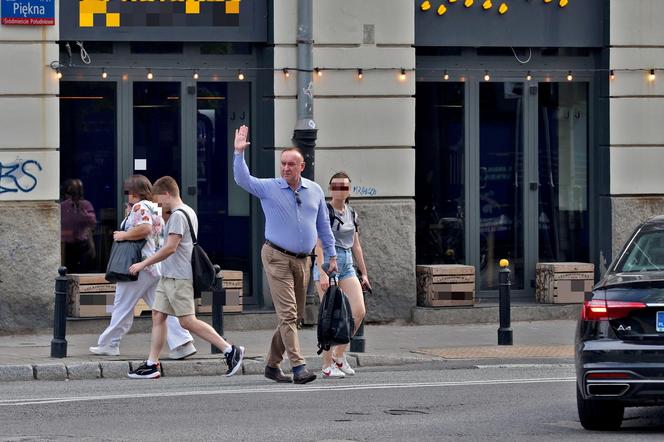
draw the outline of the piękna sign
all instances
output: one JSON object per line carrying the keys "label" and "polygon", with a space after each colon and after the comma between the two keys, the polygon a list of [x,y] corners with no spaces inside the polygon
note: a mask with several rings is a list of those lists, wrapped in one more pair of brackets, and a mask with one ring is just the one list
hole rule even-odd
{"label": "pi\u0119kna sign", "polygon": [[30,25],[34,26],[55,25],[55,0],[2,0],[0,13],[2,25]]}

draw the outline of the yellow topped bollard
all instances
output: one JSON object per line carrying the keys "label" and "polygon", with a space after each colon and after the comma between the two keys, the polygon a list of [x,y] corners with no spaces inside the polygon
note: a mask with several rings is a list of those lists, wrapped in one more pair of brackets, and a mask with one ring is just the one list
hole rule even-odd
{"label": "yellow topped bollard", "polygon": [[499,317],[500,327],[498,330],[498,345],[513,345],[513,336],[511,326],[511,321],[510,278],[509,261],[506,259],[501,259],[499,262],[500,269],[499,274]]}

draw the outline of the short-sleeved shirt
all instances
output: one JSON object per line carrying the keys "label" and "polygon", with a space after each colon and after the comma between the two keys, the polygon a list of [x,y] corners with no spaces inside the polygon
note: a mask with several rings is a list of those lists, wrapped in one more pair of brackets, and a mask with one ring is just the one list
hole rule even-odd
{"label": "short-sleeved shirt", "polygon": [[331,222],[332,232],[335,238],[335,246],[345,249],[349,249],[353,247],[356,229],[355,224],[356,220],[353,220],[354,211],[350,209],[349,205],[345,203],[343,214],[334,207],[335,219]]}
{"label": "short-sleeved shirt", "polygon": [[195,235],[198,236],[198,221],[197,216],[193,209],[184,204],[180,206],[173,208],[164,229],[164,237],[166,242],[169,235],[176,234],[181,236],[181,240],[174,254],[165,259],[162,263],[162,276],[175,279],[193,279],[191,260],[193,248],[193,240],[190,233],[189,225],[187,219],[180,209],[186,211],[191,221]]}
{"label": "short-sleeved shirt", "polygon": [[[142,200],[132,206],[130,211],[121,226],[125,232],[132,228],[140,225],[147,224],[151,226],[151,232],[146,238],[146,243],[142,250],[142,258],[145,259],[155,254],[160,247],[161,239],[161,234],[163,226],[163,221],[160,215],[158,207],[153,203],[146,200]],[[146,267],[147,271],[155,276],[160,276],[160,263]]]}

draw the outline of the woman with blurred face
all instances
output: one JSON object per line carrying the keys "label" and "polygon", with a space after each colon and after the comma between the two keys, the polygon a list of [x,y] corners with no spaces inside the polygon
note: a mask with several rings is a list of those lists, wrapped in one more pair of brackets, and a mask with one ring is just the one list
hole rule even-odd
{"label": "woman with blurred face", "polygon": [[[366,312],[363,296],[363,287],[369,291],[371,288],[360,242],[358,218],[353,208],[348,204],[351,180],[345,172],[338,172],[332,176],[329,183],[331,196],[331,201],[327,204],[331,215],[330,220],[335,240],[338,270],[337,276],[338,284],[349,300],[355,324],[354,334],[362,322]],[[323,353],[323,361],[322,374],[324,378],[341,378],[355,373],[353,369],[348,363],[345,353],[348,345],[338,345]],[[319,295],[321,299],[329,286],[329,278],[322,266],[326,260],[319,242],[316,248],[316,264],[313,275]],[[353,266],[354,258],[360,273],[359,278]]]}

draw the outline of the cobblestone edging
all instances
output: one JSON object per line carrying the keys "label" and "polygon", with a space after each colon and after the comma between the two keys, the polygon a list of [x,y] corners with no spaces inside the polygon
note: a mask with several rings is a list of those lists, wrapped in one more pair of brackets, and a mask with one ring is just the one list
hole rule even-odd
{"label": "cobblestone edging", "polygon": [[[89,362],[72,361],[72,362],[8,365],[0,365],[0,382],[25,381],[39,380],[48,381],[106,379],[118,379],[126,378],[128,372],[143,361],[111,361]],[[161,360],[161,369],[163,377],[204,376],[219,376],[226,374],[227,366],[219,359],[198,359],[180,361]],[[348,361],[352,367],[392,366],[435,361],[440,361],[440,358],[391,355],[353,354],[348,356]],[[252,375],[262,375],[266,364],[261,360],[245,359],[242,370],[237,374]],[[311,369],[320,370],[322,361],[321,357],[307,358],[307,364]],[[282,366],[286,372],[290,369],[289,364],[286,360]]]}

